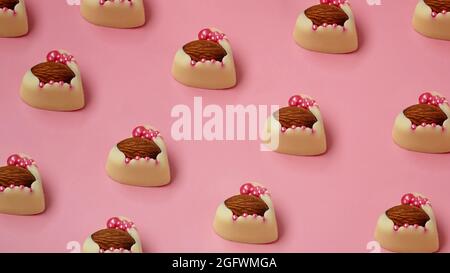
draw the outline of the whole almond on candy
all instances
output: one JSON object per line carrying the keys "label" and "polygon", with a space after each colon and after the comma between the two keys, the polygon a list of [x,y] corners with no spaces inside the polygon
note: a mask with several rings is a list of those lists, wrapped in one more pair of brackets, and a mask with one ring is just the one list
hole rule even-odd
{"label": "whole almond on candy", "polygon": [[319,4],[309,8],[305,10],[305,15],[312,21],[314,25],[319,26],[324,24],[331,25],[335,24],[337,25],[344,26],[345,22],[349,19],[348,15],[339,7],[334,5],[326,4]]}

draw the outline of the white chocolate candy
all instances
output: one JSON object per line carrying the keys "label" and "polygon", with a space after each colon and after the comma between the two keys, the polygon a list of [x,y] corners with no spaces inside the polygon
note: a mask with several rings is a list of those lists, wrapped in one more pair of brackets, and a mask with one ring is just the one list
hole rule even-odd
{"label": "white chocolate candy", "polygon": [[139,27],[145,24],[145,9],[143,0],[82,0],[80,7],[81,15],[89,22],[96,25],[117,28],[134,28]]}
{"label": "white chocolate candy", "polygon": [[[394,142],[401,147],[408,150],[427,153],[446,153],[450,152],[450,133],[448,129],[450,125],[450,122],[448,118],[444,121],[442,126],[438,125],[427,124],[418,126],[413,125],[410,119],[409,120],[402,111],[397,117],[394,124],[392,135]],[[449,118],[450,114],[450,109],[447,100],[438,104],[439,107]],[[430,94],[445,100],[439,93],[431,92]]]}
{"label": "white chocolate candy", "polygon": [[268,119],[265,126],[262,137],[262,141],[267,147],[269,149],[273,151],[286,154],[306,156],[319,155],[325,153],[327,149],[326,137],[324,123],[318,106],[311,97],[303,94],[300,97],[307,100],[313,104],[307,107],[317,120],[311,128],[304,127],[288,128],[284,128],[274,115],[273,113]]}
{"label": "white chocolate candy", "polygon": [[[236,85],[236,74],[234,61],[231,46],[227,38],[224,36],[215,41],[226,51],[227,55],[221,61],[215,60],[202,60],[197,62],[193,61],[189,55],[182,48],[178,50],[175,56],[172,67],[172,75],[177,81],[187,86],[208,89],[225,89],[233,87]],[[224,35],[221,31],[214,28],[208,28],[201,31],[199,37],[204,30],[219,34]],[[205,36],[203,40],[208,40]]]}
{"label": "white chocolate candy", "polygon": [[430,38],[446,40],[450,40],[450,10],[444,10],[437,12],[432,10],[432,8],[425,3],[424,0],[419,0],[414,13],[413,20],[412,24],[416,31],[421,34]]}
{"label": "white chocolate candy", "polygon": [[358,38],[354,16],[349,4],[346,2],[341,4],[340,3],[340,8],[346,13],[349,18],[344,24],[344,26],[329,25],[323,26],[315,26],[312,21],[306,16],[304,10],[298,17],[295,26],[293,34],[294,39],[298,45],[308,50],[329,53],[349,53],[358,50]]}
{"label": "white chocolate candy", "polygon": [[[46,110],[59,111],[74,111],[83,108],[85,104],[84,94],[81,76],[77,63],[72,59],[66,63],[67,67],[75,74],[75,77],[71,79],[70,83],[57,82],[41,83],[38,77],[34,75],[31,69],[27,71],[23,78],[20,90],[20,95],[23,101],[32,107]],[[71,56],[69,53],[63,50],[57,50],[51,52],[58,52],[61,54],[67,54],[64,56]]]}
{"label": "white chocolate candy", "polygon": [[[383,248],[393,252],[410,253],[416,253],[435,252],[439,250],[439,240],[436,219],[430,204],[428,203],[420,206],[430,219],[426,222],[425,226],[410,225],[406,226],[396,227],[393,221],[384,212],[379,218],[376,227],[375,234],[375,238]],[[415,193],[412,195],[424,198],[421,194]]]}
{"label": "white chocolate candy", "polygon": [[[0,189],[0,213],[19,215],[33,215],[41,213],[45,210],[45,200],[42,182],[37,166],[33,162],[32,164],[28,164],[24,167],[33,175],[35,179],[30,188],[26,187],[8,187]],[[20,153],[17,157],[30,159],[29,157]]]}
{"label": "white chocolate candy", "polygon": [[18,2],[13,9],[4,8],[0,7],[0,37],[19,37],[28,34],[28,21],[25,4],[25,0],[18,0]]}
{"label": "white chocolate candy", "polygon": [[[130,224],[130,228],[123,228],[123,230],[127,232],[134,240],[136,242],[132,245],[130,250],[124,249],[115,249],[117,248],[109,249],[101,249],[99,245],[93,239],[91,234],[86,240],[83,245],[82,250],[83,253],[142,253],[142,244],[137,230],[134,224],[127,218],[121,216],[119,217],[114,217],[109,220],[107,226],[108,226],[113,218],[119,219],[119,221],[125,221]],[[107,227],[109,228],[115,228],[113,227]]]}
{"label": "white chocolate candy", "polygon": [[[120,183],[124,184],[147,187],[156,186],[163,186],[169,184],[171,179],[167,150],[163,139],[159,134],[151,140],[158,146],[161,151],[156,157],[156,159],[150,158],[127,158],[125,154],[115,145],[111,150],[108,157],[106,165],[106,172],[112,179]],[[156,131],[152,126],[144,126],[148,130]]]}
{"label": "white chocolate candy", "polygon": [[[213,228],[218,235],[227,240],[245,243],[261,244],[275,242],[278,238],[278,227],[273,204],[269,194],[266,192],[260,195],[261,200],[268,206],[268,210],[265,211],[264,216],[256,215],[249,215],[239,216],[233,215],[233,212],[222,202],[217,209],[213,224]],[[255,186],[265,189],[258,184],[254,183],[247,183]],[[241,195],[242,193],[242,189],[245,185],[241,186]]]}

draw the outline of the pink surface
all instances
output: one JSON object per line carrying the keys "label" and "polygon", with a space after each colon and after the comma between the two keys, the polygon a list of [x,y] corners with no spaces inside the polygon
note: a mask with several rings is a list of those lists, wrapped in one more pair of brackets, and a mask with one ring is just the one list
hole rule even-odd
{"label": "pink surface", "polygon": [[[399,202],[403,193],[414,191],[423,193],[431,199],[440,227],[441,251],[449,252],[448,231],[450,210],[449,155],[418,154],[400,149],[391,140],[391,130],[395,116],[404,108],[414,103],[422,90],[435,90],[450,97],[449,58],[449,42],[427,39],[416,33],[410,24],[416,0],[400,1],[382,0],[382,6],[371,6],[362,0],[352,1],[360,37],[360,51],[349,55],[326,55],[303,50],[294,43],[291,35],[296,18],[301,10],[317,2],[313,0],[248,0],[244,1],[156,0],[147,1],[148,22],[144,27],[133,30],[114,30],[91,25],[81,18],[78,7],[69,6],[62,0],[43,5],[39,0],[27,0],[31,29],[28,36],[17,39],[0,39],[0,110],[2,121],[0,159],[12,153],[25,152],[36,159],[43,176],[48,208],[42,215],[27,217],[0,215],[0,251],[65,252],[68,241],[83,241],[88,235],[103,227],[110,216],[123,215],[130,217],[138,226],[146,252],[368,252],[365,245],[373,239],[374,226],[380,213]],[[266,104],[286,104],[290,95],[301,92],[314,96],[320,105],[325,119],[329,146],[328,154],[318,157],[297,157],[259,151],[259,141],[175,141],[170,137],[172,107],[177,104],[193,105],[193,96],[202,96],[204,104]],[[85,110],[72,113],[47,112],[28,107],[19,99],[19,86],[24,72],[43,59],[48,51],[55,48],[64,48],[74,54],[81,68],[88,99]],[[172,79],[170,72],[172,59],[177,49],[196,37],[197,31],[206,26],[215,26],[226,32],[232,43],[238,70],[238,86],[228,91],[206,91],[184,87]],[[165,138],[173,171],[173,184],[162,188],[140,188],[121,185],[110,180],[104,170],[106,156],[113,145],[130,134],[133,126],[145,123],[158,127]],[[217,205],[226,198],[238,192],[240,185],[248,180],[259,181],[271,190],[279,222],[280,240],[270,245],[248,245],[225,241],[213,232],[212,221]]]}

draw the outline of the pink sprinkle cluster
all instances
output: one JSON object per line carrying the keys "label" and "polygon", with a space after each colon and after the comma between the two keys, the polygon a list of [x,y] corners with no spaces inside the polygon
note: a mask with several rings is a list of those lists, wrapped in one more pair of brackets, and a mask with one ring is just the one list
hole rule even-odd
{"label": "pink sprinkle cluster", "polygon": [[7,165],[10,166],[15,166],[19,167],[26,168],[31,165],[35,164],[35,161],[32,159],[24,157],[22,157],[16,154],[12,154],[14,155],[9,156],[7,160]]}
{"label": "pink sprinkle cluster", "polygon": [[[313,25],[312,29],[315,31],[317,30],[319,26],[314,24]],[[335,23],[331,25],[334,27],[332,28],[337,28],[338,26],[339,25]],[[320,26],[325,27],[329,26],[328,25],[327,23],[324,23]],[[345,27],[342,27],[343,32],[344,31],[346,30]],[[340,25],[339,27],[341,27]]]}
{"label": "pink sprinkle cluster", "polygon": [[[398,231],[400,227],[401,226],[394,225],[393,229],[396,231]],[[412,226],[416,229],[418,229],[420,226],[417,224],[413,224],[415,225],[411,225]],[[410,225],[406,223],[401,227],[408,228]],[[423,227],[425,231],[427,230],[425,229],[427,228]]]}
{"label": "pink sprinkle cluster", "polygon": [[320,0],[320,4],[326,4],[339,6],[346,3],[346,0]]}
{"label": "pink sprinkle cluster", "polygon": [[437,106],[441,105],[439,104],[447,103],[447,101],[445,97],[441,97],[437,95],[435,96],[434,96],[429,92],[425,92],[419,96],[419,103],[422,104],[429,104]]}
{"label": "pink sprinkle cluster", "polygon": [[[1,11],[6,12],[9,10],[11,10],[6,7],[3,7],[1,10]],[[14,10],[11,11],[13,11],[13,15],[16,15],[18,13]]]}
{"label": "pink sprinkle cluster", "polygon": [[[39,83],[39,87],[42,88],[47,84],[50,85],[59,84],[60,86],[64,86],[65,82],[64,81],[56,82],[55,82],[51,80],[52,81],[50,81],[47,83],[41,82]],[[72,87],[72,86],[70,83],[69,86],[70,90]]]}
{"label": "pink sprinkle cluster", "polygon": [[117,249],[113,247],[110,247],[110,248],[106,250],[102,249],[99,250],[99,253],[132,253],[132,251],[122,248],[119,248]]}
{"label": "pink sprinkle cluster", "polygon": [[160,132],[159,131],[155,131],[151,129],[147,129],[143,126],[139,126],[135,128],[134,128],[132,132],[132,136],[134,137],[138,137],[145,138],[151,140],[159,136]]}
{"label": "pink sprinkle cluster", "polygon": [[[102,5],[103,5],[108,1],[113,2],[116,0],[99,0],[99,4]],[[132,0],[117,0],[118,2],[123,3],[127,1],[130,5],[134,4],[132,2]]]}
{"label": "pink sprinkle cluster", "polygon": [[260,196],[268,193],[268,191],[266,188],[259,186],[254,186],[254,185],[250,183],[245,183],[247,184],[243,184],[240,188],[240,194],[253,195],[257,197],[261,197]]}
{"label": "pink sprinkle cluster", "polygon": [[137,156],[134,158],[130,158],[126,157],[125,159],[125,163],[128,164],[134,159],[135,160],[140,160],[142,159],[148,161],[153,160],[157,163],[155,164],[158,164],[158,161],[153,159],[149,157],[143,157]]}
{"label": "pink sprinkle cluster", "polygon": [[403,195],[401,199],[401,204],[404,205],[409,205],[414,206],[420,208],[425,205],[430,204],[429,200],[426,198],[425,198],[418,196],[413,195],[415,194],[409,193],[404,195]]}
{"label": "pink sprinkle cluster", "polygon": [[219,42],[219,41],[224,39],[226,35],[217,31],[212,31],[212,30],[208,28],[203,28],[198,34],[198,39],[201,40],[206,40],[215,42]]}
{"label": "pink sprinkle cluster", "polygon": [[[439,12],[432,11],[431,16],[434,18],[439,14]],[[440,12],[441,13],[445,15],[447,12],[448,11],[444,9]]]}
{"label": "pink sprinkle cluster", "polygon": [[117,217],[111,217],[107,222],[107,228],[115,229],[119,229],[125,231],[126,231],[129,229],[134,227],[134,223],[130,221],[122,220]]}
{"label": "pink sprinkle cluster", "polygon": [[29,187],[25,187],[24,185],[17,186],[13,184],[11,184],[7,187],[0,186],[0,192],[4,192],[7,188],[19,190],[24,191],[32,192],[33,190],[33,189]]}
{"label": "pink sprinkle cluster", "polygon": [[[222,68],[224,65],[224,63],[219,61],[213,60],[215,59],[209,60],[207,60],[203,58],[200,62],[203,63],[209,62],[213,63],[217,63],[221,65]],[[192,65],[190,66],[194,66],[198,63],[196,61],[192,60],[191,60],[190,64]]]}
{"label": "pink sprinkle cluster", "polygon": [[301,107],[307,109],[310,107],[315,106],[316,104],[315,100],[314,100],[307,98],[303,98],[299,95],[293,95],[289,100],[289,106],[294,106]]}
{"label": "pink sprinkle cluster", "polygon": [[12,190],[14,189],[19,190],[31,192],[33,191],[31,187],[27,187],[23,185],[19,185],[19,186],[12,184],[11,184],[7,187],[0,186],[0,193],[4,192],[7,188],[10,188]]}
{"label": "pink sprinkle cluster", "polygon": [[[259,217],[263,218],[264,221],[265,219],[265,218],[256,214],[250,215],[246,213],[243,213],[241,217],[247,218],[245,217],[251,217],[255,218],[255,219]],[[233,214],[232,219],[235,221],[240,217],[238,216]]]}
{"label": "pink sprinkle cluster", "polygon": [[62,53],[57,50],[53,50],[48,53],[46,58],[48,62],[52,62],[66,64],[72,61],[74,57],[65,53]]}

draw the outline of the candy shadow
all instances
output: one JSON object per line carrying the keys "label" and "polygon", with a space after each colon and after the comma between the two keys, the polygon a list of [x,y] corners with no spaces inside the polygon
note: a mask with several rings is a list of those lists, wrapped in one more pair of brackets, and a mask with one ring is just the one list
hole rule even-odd
{"label": "candy shadow", "polygon": [[[87,77],[85,77],[83,76],[87,74],[82,74],[82,81],[84,96],[85,100],[85,104],[84,108],[83,108],[78,111],[82,111],[89,108],[93,100],[93,93],[89,91],[93,90],[89,76]],[[82,71],[82,68],[79,69]]]}
{"label": "candy shadow", "polygon": [[145,24],[142,26],[140,27],[144,27],[147,26],[148,23],[152,17],[152,8],[151,10],[150,5],[149,1],[148,1],[144,3],[145,19]]}
{"label": "candy shadow", "polygon": [[[175,182],[178,175],[178,163],[175,157],[170,157],[170,155],[169,154],[169,158],[170,174],[171,178],[170,180],[170,184],[169,184],[165,186],[170,186],[175,183],[174,182],[174,180]],[[167,152],[170,153],[170,152],[171,151]]]}
{"label": "candy shadow", "polygon": [[53,203],[54,200],[52,196],[53,196],[52,191],[47,189],[46,191],[46,185],[48,185],[46,182],[46,177],[48,177],[45,173],[45,172],[43,173],[41,169],[39,169],[39,173],[41,178],[41,182],[43,187],[44,197],[45,205],[45,209],[41,214],[47,213],[50,211],[51,211]]}
{"label": "candy shadow", "polygon": [[328,115],[326,111],[325,114],[322,112],[323,116],[324,114],[323,120],[325,121],[323,121],[325,129],[326,141],[327,146],[327,150],[325,154],[329,152],[333,149],[335,142],[335,136],[333,133],[337,131],[337,128],[334,127],[334,123],[328,122],[332,115]]}
{"label": "candy shadow", "polygon": [[243,79],[245,82],[245,69],[240,69],[242,68],[242,64],[243,63],[239,62],[239,54],[236,55],[233,50],[233,56],[235,65],[236,75],[236,85],[233,87],[226,90],[232,90],[235,88],[239,87],[240,84],[241,86]]}
{"label": "candy shadow", "polygon": [[278,228],[278,237],[276,241],[269,243],[271,244],[276,243],[282,240],[285,233],[286,227],[285,223],[283,220],[284,218],[288,216],[285,216],[282,210],[275,210],[275,212]]}
{"label": "candy shadow", "polygon": [[438,225],[439,244],[439,251],[437,252],[441,252],[441,249],[443,249],[447,242],[447,235],[444,231],[443,233],[442,227]]}
{"label": "candy shadow", "polygon": [[367,29],[367,27],[365,26],[359,25],[359,28],[357,24],[358,45],[358,49],[354,52],[358,52],[364,49],[364,45],[366,44],[366,37],[367,39],[366,32],[364,31],[361,30],[363,29]]}
{"label": "candy shadow", "polygon": [[26,9],[28,24],[28,33],[23,36],[29,35],[32,31],[33,32],[36,21],[34,11],[33,13],[34,9],[32,7],[31,9],[29,5],[26,5]]}

